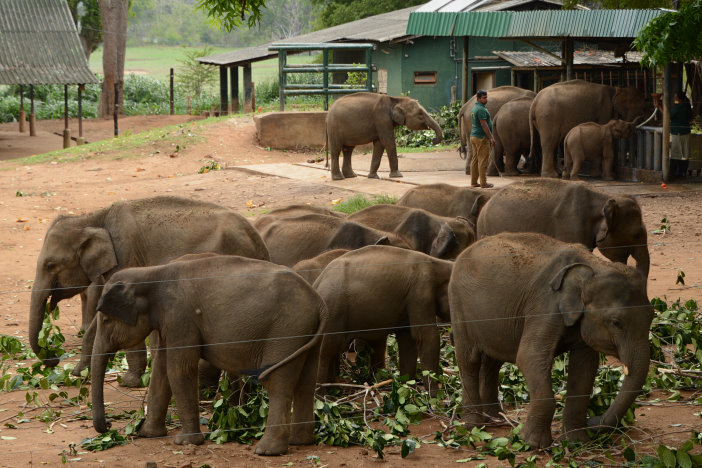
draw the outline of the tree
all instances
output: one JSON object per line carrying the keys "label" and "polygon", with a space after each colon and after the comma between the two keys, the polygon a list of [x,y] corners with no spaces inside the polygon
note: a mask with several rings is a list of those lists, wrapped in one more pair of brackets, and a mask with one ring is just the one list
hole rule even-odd
{"label": "tree", "polygon": [[91,54],[102,42],[102,27],[98,2],[97,0],[68,0],[68,6],[79,33],[79,37],[87,59],[89,58]]}
{"label": "tree", "polygon": [[266,0],[198,0],[198,8],[206,12],[209,17],[217,24],[228,31],[241,26],[245,22],[250,28],[260,24],[261,20],[262,11],[266,6]]}
{"label": "tree", "polygon": [[318,18],[315,25],[316,29],[322,29],[380,14],[421,4],[426,3],[426,0],[312,0],[312,3],[321,7],[321,13]]}
{"label": "tree", "polygon": [[207,46],[200,50],[187,50],[184,52],[185,58],[177,61],[183,65],[179,70],[178,76],[181,84],[186,93],[193,95],[195,98],[199,98],[203,90],[207,87],[216,83],[218,79],[218,67],[213,65],[200,63],[196,61],[197,58],[207,56],[212,54],[214,47]]}
{"label": "tree", "polygon": [[643,66],[649,67],[664,66],[674,62],[683,63],[695,59],[699,59],[702,55],[702,0],[694,0],[681,3],[679,11],[672,11],[651,20],[639,33],[633,44],[643,55],[641,62]]}
{"label": "tree", "polygon": [[99,117],[105,117],[113,114],[115,102],[115,84],[119,94],[119,106],[123,105],[123,89],[124,67],[126,52],[126,36],[129,5],[127,0],[98,0],[103,28],[103,70],[104,76],[98,108]]}

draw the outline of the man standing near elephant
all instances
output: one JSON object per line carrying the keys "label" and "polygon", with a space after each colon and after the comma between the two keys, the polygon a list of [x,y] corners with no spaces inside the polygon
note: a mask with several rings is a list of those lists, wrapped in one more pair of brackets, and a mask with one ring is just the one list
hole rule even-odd
{"label": "man standing near elephant", "polygon": [[487,182],[486,175],[488,165],[490,149],[495,143],[492,133],[493,127],[492,120],[486,106],[488,99],[486,90],[479,90],[476,95],[476,103],[471,111],[472,127],[470,135],[470,139],[472,150],[472,156],[470,172],[471,176],[471,187],[491,188],[494,185]]}
{"label": "man standing near elephant", "polygon": [[[671,176],[675,178],[682,178],[686,176],[689,163],[690,149],[690,145],[691,123],[694,117],[694,113],[687,97],[683,91],[678,91],[674,96],[674,102],[670,112],[670,130],[671,136],[670,159],[671,164],[670,169]],[[662,113],[663,109],[659,100],[654,97],[654,102],[656,106]]]}

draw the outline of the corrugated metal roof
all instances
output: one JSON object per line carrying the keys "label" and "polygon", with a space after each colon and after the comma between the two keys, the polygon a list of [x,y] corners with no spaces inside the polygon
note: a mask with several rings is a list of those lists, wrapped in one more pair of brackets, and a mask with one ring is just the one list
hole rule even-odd
{"label": "corrugated metal roof", "polygon": [[446,13],[440,10],[435,12],[411,12],[406,34],[437,36],[471,36],[513,38],[550,38],[563,37],[586,38],[634,38],[643,27],[652,19],[664,13],[660,10],[575,10],[559,11],[549,10],[516,12],[512,11],[477,11]]}
{"label": "corrugated metal roof", "polygon": [[0,84],[79,84],[100,82],[90,70],[67,4],[64,0],[0,0]]}
{"label": "corrugated metal roof", "polygon": [[374,42],[381,43],[400,39],[406,36],[407,23],[411,12],[419,7],[415,6],[374,16],[286,39],[276,41],[262,45],[198,58],[198,62],[216,65],[234,65],[262,60],[278,56],[276,52],[268,51],[268,46],[274,43],[314,43],[337,42]]}
{"label": "corrugated metal roof", "polygon": [[420,6],[416,11],[419,12],[457,12],[480,11],[504,11],[531,4],[542,4],[541,7],[535,7],[539,9],[545,5],[561,8],[562,4],[561,0],[532,0],[528,1],[522,0],[433,0]]}
{"label": "corrugated metal roof", "polygon": [[[497,56],[511,63],[517,67],[536,68],[553,67],[562,68],[562,64],[559,59],[547,54],[536,51],[493,51]],[[615,57],[614,52],[602,50],[574,50],[574,65],[621,65],[622,59]],[[625,54],[627,62],[638,63],[643,54],[635,51],[630,51]],[[553,54],[559,56],[559,52]]]}

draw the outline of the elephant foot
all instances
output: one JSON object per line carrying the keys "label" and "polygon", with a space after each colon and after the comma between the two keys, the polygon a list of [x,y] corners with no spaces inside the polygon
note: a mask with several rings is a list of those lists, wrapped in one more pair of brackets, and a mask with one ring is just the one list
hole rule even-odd
{"label": "elephant foot", "polygon": [[569,173],[563,172],[562,176],[562,180],[570,180],[571,177]]}
{"label": "elephant foot", "polygon": [[488,169],[486,173],[487,176],[498,176],[498,171],[495,169]]}
{"label": "elephant foot", "polygon": [[[81,377],[82,375],[82,371],[85,369],[89,369],[89,365],[83,364],[85,363],[79,362],[81,363],[77,364],[71,372],[71,376],[72,375],[76,377]],[[84,377],[86,377],[90,374],[86,374],[86,376]]]}
{"label": "elephant foot", "polygon": [[370,178],[375,179],[379,179],[379,177],[377,173],[375,172],[370,172],[367,177]]}
{"label": "elephant foot", "polygon": [[399,178],[403,177],[402,173],[398,170],[394,171],[391,171],[389,175],[389,177],[394,178]]}
{"label": "elephant foot", "polygon": [[354,171],[350,170],[346,171],[343,171],[343,177],[346,178],[352,178],[357,177],[357,175]]}
{"label": "elephant foot", "polygon": [[465,424],[467,428],[478,427],[483,426],[488,420],[483,413],[474,411],[465,411],[461,419]]}
{"label": "elephant foot", "polygon": [[571,442],[586,443],[590,441],[590,438],[587,433],[585,429],[575,429],[570,431],[566,430],[559,438],[559,442],[562,439],[566,439]]}
{"label": "elephant foot", "polygon": [[521,172],[515,169],[513,170],[506,170],[503,174],[503,175],[508,176],[517,176],[521,175]]}
{"label": "elephant foot", "polygon": [[167,435],[167,432],[165,424],[150,424],[147,417],[147,419],[139,430],[138,433],[139,437],[148,438],[162,437]]}
{"label": "elephant foot", "polygon": [[553,441],[549,425],[545,425],[544,427],[534,427],[527,422],[521,431],[521,435],[528,444],[534,449],[541,449],[549,447]]}
{"label": "elephant foot", "polygon": [[558,172],[554,170],[550,170],[552,171],[542,171],[541,173],[541,177],[550,178],[558,178],[559,176]]}
{"label": "elephant foot", "polygon": [[189,444],[196,445],[200,445],[204,443],[205,439],[204,434],[197,432],[199,433],[193,433],[185,434],[181,433],[176,435],[174,439],[174,443],[178,445],[185,445]]}
{"label": "elephant foot", "polygon": [[614,181],[615,179],[614,177],[610,176],[606,176],[601,179],[604,181]]}
{"label": "elephant foot", "polygon": [[263,438],[255,445],[254,454],[268,456],[281,455],[286,454],[288,449],[288,445],[287,440],[283,440],[277,439],[274,436],[268,437],[264,434]]}
{"label": "elephant foot", "polygon": [[332,180],[343,180],[344,178],[344,176],[340,173],[336,173],[332,172]]}
{"label": "elephant foot", "polygon": [[304,429],[292,430],[289,441],[289,445],[314,445],[314,427],[312,426],[308,429]]}
{"label": "elephant foot", "polygon": [[136,373],[128,372],[121,376],[121,382],[118,384],[123,387],[132,388],[144,387],[141,381],[141,373]]}

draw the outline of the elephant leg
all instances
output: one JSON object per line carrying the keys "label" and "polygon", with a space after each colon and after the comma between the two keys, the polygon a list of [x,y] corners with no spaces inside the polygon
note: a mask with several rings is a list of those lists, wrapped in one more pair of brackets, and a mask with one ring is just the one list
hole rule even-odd
{"label": "elephant leg", "polygon": [[352,169],[351,158],[354,147],[350,147],[344,146],[342,148],[343,154],[343,158],[342,173],[344,178],[350,178],[357,177],[357,175]]}
{"label": "elephant leg", "polygon": [[408,330],[404,330],[396,332],[396,337],[398,345],[399,362],[400,376],[408,375],[410,380],[416,379],[417,360],[418,356],[417,348],[417,344]]}
{"label": "elephant leg", "polygon": [[152,372],[147,395],[147,414],[144,422],[139,430],[139,437],[161,437],[167,435],[166,422],[167,411],[171,400],[172,393],[170,384],[168,379],[167,366],[168,359],[165,342],[160,341],[158,333],[154,331],[150,337],[152,360]]}
{"label": "elephant leg", "polygon": [[385,367],[386,354],[387,342],[387,336],[383,340],[375,340],[368,343],[372,349],[371,364],[371,368],[374,373],[379,370]]}
{"label": "elephant leg", "polygon": [[389,177],[394,178],[398,178],[403,177],[399,170],[397,153],[396,144],[394,137],[394,132],[388,137],[380,137],[380,141],[382,145],[385,149],[387,153],[390,168],[390,172]]}
{"label": "elephant leg", "polygon": [[462,419],[469,428],[480,426],[487,421],[483,413],[479,382],[480,382],[481,360],[482,355],[476,347],[471,344],[465,332],[454,329],[455,347],[455,352],[462,384]]}
{"label": "elephant leg", "polygon": [[545,143],[543,137],[541,141],[542,145],[542,159],[541,176],[544,177],[555,178],[560,177],[554,166],[554,159],[556,155],[557,145],[558,147],[558,141],[553,142],[547,141]]}
{"label": "elephant leg", "polygon": [[569,362],[569,374],[567,382],[567,390],[565,405],[563,413],[564,438],[577,442],[586,442],[590,439],[585,430],[587,426],[587,408],[589,404],[591,394],[599,363],[599,353],[591,348],[587,347],[580,347],[570,351]]}
{"label": "elephant leg", "polygon": [[331,170],[332,180],[343,180],[344,177],[341,172],[339,165],[339,159],[341,151],[341,146],[335,143],[330,143]]}
{"label": "elephant leg", "polygon": [[496,156],[494,149],[490,150],[488,166],[486,174],[489,176],[497,176],[499,171],[504,171],[504,165],[501,159]]}
{"label": "elephant leg", "polygon": [[205,438],[201,431],[199,421],[198,388],[198,364],[200,357],[200,350],[196,347],[185,347],[168,351],[167,368],[168,379],[176,401],[178,415],[182,425],[181,433],[176,435],[174,441],[178,445],[188,444],[199,445],[204,443]]}
{"label": "elephant leg", "polygon": [[[437,375],[441,374],[441,369],[439,365],[440,353],[440,337],[439,330],[435,324],[419,327],[413,327],[412,332],[418,347],[421,367],[422,371],[429,371]],[[435,397],[438,389],[435,382],[428,376],[423,376],[424,385],[428,390],[431,397]]]}
{"label": "elephant leg", "polygon": [[[274,371],[270,375],[263,383],[269,395],[269,410],[264,434],[261,440],[255,445],[254,453],[261,455],[281,455],[287,452],[291,431],[291,410],[294,394],[296,390],[292,382],[296,382],[300,385],[300,377],[303,373],[303,366],[306,364],[304,358],[295,360]],[[307,403],[303,397],[302,410],[308,411]],[[304,424],[305,430],[309,430],[309,424]],[[309,388],[303,388],[305,392]],[[296,438],[301,436],[296,434]]]}
{"label": "elephant leg", "polygon": [[[584,156],[575,154],[572,158],[572,168],[570,171],[570,180],[581,180],[580,173],[582,167],[582,163],[584,159]],[[565,167],[563,172],[564,178],[567,170]]]}
{"label": "elephant leg", "polygon": [[309,445],[314,444],[314,414],[313,409],[316,384],[316,376],[318,372],[318,366],[320,345],[318,345],[314,348],[309,350],[305,358],[305,362],[296,385],[293,397],[293,422],[289,439],[289,443],[293,445]]}
{"label": "elephant leg", "polygon": [[318,383],[327,383],[334,382],[339,371],[339,355],[343,350],[346,337],[342,334],[324,335],[319,356],[319,364],[317,378]]}
{"label": "elephant leg", "polygon": [[381,162],[382,155],[385,149],[380,140],[375,140],[373,143],[373,151],[370,169],[368,176],[370,178],[379,178],[377,172],[380,166]]}
{"label": "elephant leg", "polygon": [[[525,377],[530,393],[530,401],[527,420],[523,427],[522,435],[528,444],[535,448],[544,448],[550,446],[552,442],[551,425],[556,406],[552,389],[551,370],[553,359],[553,352],[549,355],[543,352],[543,344],[548,342],[546,337],[527,337],[533,345],[520,346],[517,356],[516,362]],[[524,343],[525,336],[521,339]]]}
{"label": "elephant leg", "polygon": [[83,369],[89,368],[92,356],[92,351],[97,329],[97,319],[94,317],[89,326],[88,326],[82,339],[81,358],[79,363],[73,370],[71,374],[75,376],[80,376]]}
{"label": "elephant leg", "polygon": [[209,390],[213,392],[217,391],[221,374],[221,370],[207,361],[200,359],[198,366],[198,379],[200,388]]}
{"label": "elephant leg", "polygon": [[479,388],[480,398],[482,406],[482,412],[491,418],[499,418],[499,414],[502,410],[498,395],[499,376],[499,372],[503,362],[483,355],[481,360]]}
{"label": "elephant leg", "polygon": [[145,343],[143,343],[138,347],[126,350],[126,358],[128,365],[128,371],[121,378],[120,386],[132,388],[137,387],[142,387],[141,378],[145,371],[147,363],[147,356]]}
{"label": "elephant leg", "polygon": [[505,154],[504,175],[512,176],[516,176],[521,175],[517,167],[521,154],[517,152],[506,152]]}

